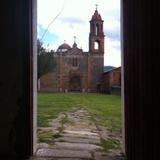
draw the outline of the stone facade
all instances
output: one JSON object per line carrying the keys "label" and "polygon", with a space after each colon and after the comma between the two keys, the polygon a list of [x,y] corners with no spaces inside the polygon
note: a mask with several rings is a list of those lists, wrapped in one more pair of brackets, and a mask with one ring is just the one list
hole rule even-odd
{"label": "stone facade", "polygon": [[98,87],[101,82],[102,75],[103,71],[104,61],[104,40],[103,25],[103,21],[100,15],[96,9],[90,21],[89,45],[89,51],[85,52],[77,47],[76,41],[74,41],[74,43],[72,47],[66,43],[64,43],[58,47],[58,48],[55,54],[54,53],[54,57],[56,60],[56,68],[54,72],[50,73],[47,74],[41,77],[40,82],[40,91],[62,92],[74,91],[83,92],[97,92]]}

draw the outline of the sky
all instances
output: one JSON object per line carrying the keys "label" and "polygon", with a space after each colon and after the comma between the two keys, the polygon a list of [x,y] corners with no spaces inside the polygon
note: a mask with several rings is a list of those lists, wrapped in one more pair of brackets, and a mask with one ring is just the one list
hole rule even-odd
{"label": "sky", "polygon": [[[37,35],[39,39],[43,42],[44,47],[50,50],[57,50],[58,46],[59,46],[65,42],[71,46],[73,45],[74,41],[74,36],[76,36],[76,42],[78,47],[83,49],[83,51],[88,51],[89,45],[88,46],[89,40],[88,42],[90,28],[90,24],[89,22],[96,9],[96,4],[98,5],[97,9],[101,16],[104,21],[105,46],[104,61],[104,66],[113,66],[117,67],[121,66],[121,62],[120,31],[120,0],[38,0],[37,17],[38,20],[37,25]],[[57,14],[62,11],[60,15],[56,18]]]}

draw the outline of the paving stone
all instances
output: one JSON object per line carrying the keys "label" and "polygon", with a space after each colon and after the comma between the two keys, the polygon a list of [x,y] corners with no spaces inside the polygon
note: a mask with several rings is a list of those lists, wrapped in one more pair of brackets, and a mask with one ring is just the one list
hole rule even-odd
{"label": "paving stone", "polygon": [[36,130],[39,130],[37,131],[38,133],[45,132],[50,132],[50,131],[54,133],[58,133],[60,131],[52,127],[40,127]]}
{"label": "paving stone", "polygon": [[115,160],[113,156],[111,156],[104,152],[95,152],[94,155],[94,159],[97,160]]}
{"label": "paving stone", "polygon": [[82,158],[59,158],[61,159],[58,158],[57,160],[92,160],[90,159],[86,158],[88,159],[85,158],[81,159]]}
{"label": "paving stone", "polygon": [[90,131],[77,130],[78,131],[72,130],[64,130],[63,133],[68,133],[80,135],[84,135],[95,136],[99,136],[98,133],[88,132]]}
{"label": "paving stone", "polygon": [[100,144],[100,139],[86,138],[71,137],[68,137],[64,136],[66,137],[61,137],[54,140],[54,142],[64,142],[75,143],[79,143],[94,144]]}
{"label": "paving stone", "polygon": [[42,148],[49,148],[49,144],[43,143],[38,143],[37,145],[37,149]]}
{"label": "paving stone", "polygon": [[103,148],[99,146],[93,144],[79,143],[75,143],[61,142],[55,142],[55,145],[53,147],[57,149],[61,149],[76,150],[82,150],[83,152],[83,150],[87,151],[102,150]]}
{"label": "paving stone", "polygon": [[28,159],[31,160],[57,160],[57,158],[47,158],[39,157],[35,157],[33,158]]}
{"label": "paving stone", "polygon": [[113,152],[98,152],[100,151],[96,152],[98,151],[94,152],[94,159],[97,160],[125,160],[125,158],[124,154],[120,153],[118,154],[117,152],[117,154]]}
{"label": "paving stone", "polygon": [[59,149],[39,149],[37,152],[37,156],[44,157],[50,157],[57,158],[55,157],[60,158],[80,158],[84,159],[84,158],[88,159],[86,158],[90,159],[92,158],[91,153],[88,151],[75,151],[71,150]]}
{"label": "paving stone", "polygon": [[92,160],[90,159],[86,158],[88,159],[84,158],[83,159],[79,158],[46,158],[34,157],[35,158],[31,158],[27,160]]}
{"label": "paving stone", "polygon": [[57,129],[61,127],[61,124],[58,119],[54,119],[49,121],[49,127],[50,125],[53,129]]}
{"label": "paving stone", "polygon": [[66,137],[76,137],[78,138],[89,139],[87,138],[92,139],[94,140],[95,138],[96,140],[100,140],[100,137],[96,135],[83,135],[85,134],[81,135],[83,134],[78,134],[66,133],[62,133],[61,136]]}
{"label": "paving stone", "polygon": [[[114,134],[116,135],[111,134],[108,128],[104,126],[98,126],[94,124],[89,113],[83,109],[79,109],[79,111],[76,107],[75,110],[71,112],[61,112],[58,116],[58,118],[49,121],[49,126],[51,127],[39,128],[37,132],[41,132],[50,130],[54,133],[57,133],[61,136],[56,138],[54,136],[53,140],[55,143],[51,145],[48,145],[44,143],[41,143],[37,145],[37,157],[32,160],[122,160],[120,154],[120,150],[110,150],[110,152],[104,152],[103,148],[97,144],[100,144],[100,139],[102,138],[106,139],[111,138],[120,138],[121,134],[119,133]],[[59,132],[59,128],[62,127],[61,121],[64,117],[68,119],[67,120],[66,122],[63,126],[63,130],[60,134]]]}
{"label": "paving stone", "polygon": [[38,132],[42,132],[47,131],[45,132],[49,131],[52,131],[54,129],[51,127],[38,127],[37,130]]}
{"label": "paving stone", "polygon": [[71,125],[65,124],[65,125],[68,131],[69,130],[82,131],[82,130],[87,132],[98,133],[98,132],[95,126],[94,127],[90,126],[90,128],[88,123],[88,126],[81,123],[76,123],[76,125]]}

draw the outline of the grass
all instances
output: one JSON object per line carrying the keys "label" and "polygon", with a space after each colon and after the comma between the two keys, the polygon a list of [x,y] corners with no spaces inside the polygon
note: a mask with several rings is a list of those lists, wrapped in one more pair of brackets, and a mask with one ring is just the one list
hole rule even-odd
{"label": "grass", "polygon": [[52,131],[44,131],[39,133],[38,134],[38,141],[42,143],[53,144],[55,136],[54,138],[54,135]]}
{"label": "grass", "polygon": [[42,143],[53,144],[54,144],[54,139],[61,137],[60,133],[55,133],[55,134],[51,131],[44,131],[40,132],[36,135],[38,136],[37,139],[38,137],[38,142]]}
{"label": "grass", "polygon": [[118,140],[114,139],[106,139],[108,140],[104,139],[101,139],[101,145],[104,149],[105,150],[107,151],[111,149],[120,149],[121,144],[120,143]]}
{"label": "grass", "polygon": [[48,126],[48,120],[51,119],[56,118],[57,114],[61,112],[72,110],[76,107],[83,107],[91,113],[92,115],[93,120],[102,125],[109,126],[110,130],[111,131],[120,130],[121,128],[121,97],[119,96],[108,95],[104,94],[88,93],[44,93],[38,93],[38,126],[40,127],[44,127]]}

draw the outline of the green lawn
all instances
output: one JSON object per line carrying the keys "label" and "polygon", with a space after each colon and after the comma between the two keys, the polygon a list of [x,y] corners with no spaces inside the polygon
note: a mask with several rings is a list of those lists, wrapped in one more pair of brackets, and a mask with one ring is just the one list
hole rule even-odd
{"label": "green lawn", "polygon": [[43,127],[47,126],[48,122],[48,119],[54,118],[56,117],[58,113],[65,111],[72,110],[74,106],[75,107],[83,107],[90,112],[93,116],[92,115],[93,120],[102,125],[108,126],[112,130],[120,130],[121,128],[121,97],[119,96],[115,96],[103,94],[89,93],[83,94],[85,93],[38,93],[38,125],[39,127]]}

